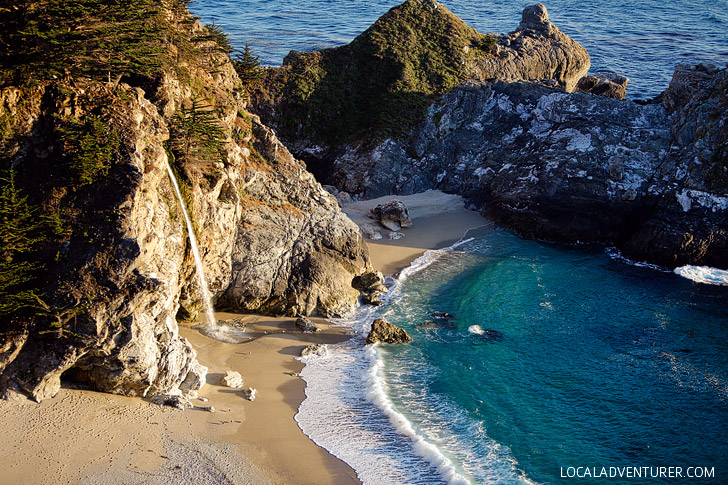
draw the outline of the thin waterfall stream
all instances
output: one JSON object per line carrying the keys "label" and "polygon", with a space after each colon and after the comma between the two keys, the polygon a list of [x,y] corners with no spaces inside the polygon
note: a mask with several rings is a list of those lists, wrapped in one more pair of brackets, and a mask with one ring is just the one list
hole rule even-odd
{"label": "thin waterfall stream", "polygon": [[201,289],[203,303],[207,319],[208,327],[215,328],[217,324],[214,314],[214,310],[208,285],[205,277],[202,263],[192,223],[184,202],[180,189],[173,171],[167,160],[166,166],[168,174],[174,188],[176,195],[181,207],[186,222],[188,234]]}

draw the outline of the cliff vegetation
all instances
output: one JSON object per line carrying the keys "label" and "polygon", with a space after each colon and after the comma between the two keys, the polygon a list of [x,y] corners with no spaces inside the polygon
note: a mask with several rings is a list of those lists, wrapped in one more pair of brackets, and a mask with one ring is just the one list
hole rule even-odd
{"label": "cliff vegetation", "polygon": [[384,15],[347,46],[312,52],[292,52],[286,57],[282,68],[267,69],[262,85],[254,97],[254,105],[278,105],[277,127],[284,140],[305,138],[330,146],[359,139],[376,140],[399,135],[424,118],[427,106],[439,95],[447,91],[469,76],[469,67],[474,60],[492,55],[497,36],[478,33],[445,7],[431,0],[408,0]]}

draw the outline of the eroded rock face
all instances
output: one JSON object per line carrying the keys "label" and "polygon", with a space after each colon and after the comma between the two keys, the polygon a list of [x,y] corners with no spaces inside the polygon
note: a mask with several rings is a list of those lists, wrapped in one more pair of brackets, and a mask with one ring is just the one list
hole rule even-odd
{"label": "eroded rock face", "polygon": [[376,319],[372,324],[371,330],[366,339],[366,344],[373,344],[378,342],[385,343],[406,343],[412,341],[412,339],[406,331],[381,319]]}
{"label": "eroded rock face", "polygon": [[367,199],[393,193],[408,194],[435,188],[469,197],[496,221],[528,237],[569,243],[596,242],[620,245],[630,257],[671,267],[690,263],[725,267],[728,261],[726,220],[728,183],[726,155],[726,124],[728,81],[726,70],[701,66],[678,66],[670,87],[662,97],[662,103],[641,104],[582,93],[568,93],[538,84],[497,82],[458,87],[432,104],[427,119],[404,141],[387,140],[369,151],[348,147],[334,159],[334,183],[343,189]]}

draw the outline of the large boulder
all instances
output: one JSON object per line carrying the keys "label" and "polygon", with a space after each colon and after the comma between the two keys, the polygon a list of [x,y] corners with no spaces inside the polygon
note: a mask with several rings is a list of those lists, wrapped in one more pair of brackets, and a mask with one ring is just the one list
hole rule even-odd
{"label": "large boulder", "polygon": [[383,343],[404,343],[411,342],[412,339],[406,331],[381,319],[376,319],[372,324],[371,329],[366,339],[366,344]]}
{"label": "large boulder", "polygon": [[368,212],[368,217],[377,220],[383,226],[391,231],[398,231],[402,228],[412,227],[412,224],[407,207],[402,201],[394,199],[384,204],[379,204]]}

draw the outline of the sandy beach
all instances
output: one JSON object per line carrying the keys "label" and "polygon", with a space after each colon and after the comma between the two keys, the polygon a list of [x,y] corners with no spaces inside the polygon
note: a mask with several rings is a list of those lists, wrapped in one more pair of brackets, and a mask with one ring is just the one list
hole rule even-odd
{"label": "sandy beach", "polygon": [[[304,365],[295,359],[304,347],[313,343],[333,344],[349,338],[340,328],[332,328],[322,319],[313,319],[322,330],[318,333],[303,333],[295,327],[294,319],[219,313],[218,320],[235,320],[245,325],[250,342],[233,344],[221,342],[203,335],[190,324],[180,323],[180,335],[189,340],[198,353],[198,361],[209,368],[207,384],[198,394],[205,400],[192,399],[193,408],[185,411],[159,406],[143,400],[63,387],[56,397],[39,404],[29,401],[0,403],[0,421],[6,436],[0,443],[0,467],[4,469],[0,484],[81,483],[160,483],[333,484],[360,483],[351,468],[308,439],[299,429],[294,417],[305,396],[305,382],[297,376]],[[357,202],[343,208],[357,224],[371,223],[366,214],[371,208],[392,198],[402,200],[409,209],[414,226],[402,230],[406,237],[396,240],[367,241],[374,267],[386,275],[394,275],[426,250],[450,246],[469,229],[488,224],[477,212],[466,210],[461,198],[436,191]],[[241,372],[246,386],[258,389],[257,399],[252,402],[245,399],[242,391],[221,386],[221,379],[227,370]]]}

